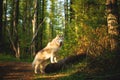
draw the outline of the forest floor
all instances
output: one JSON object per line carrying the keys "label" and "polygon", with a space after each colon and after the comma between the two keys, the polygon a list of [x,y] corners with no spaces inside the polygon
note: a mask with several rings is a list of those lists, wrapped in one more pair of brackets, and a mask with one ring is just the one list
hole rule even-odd
{"label": "forest floor", "polygon": [[[2,60],[0,60],[0,80],[81,80],[79,79],[84,80],[120,80],[120,73],[119,66],[117,70],[116,68],[114,69],[115,68],[112,69],[110,68],[109,72],[107,69],[108,72],[105,71],[101,73],[98,72],[94,74],[94,71],[98,69],[99,67],[98,65],[95,69],[95,66],[94,69],[89,69],[91,70],[86,73],[81,71],[88,68],[84,67],[88,65],[84,62],[85,61],[75,64],[74,66],[70,65],[68,67],[70,68],[61,71],[57,73],[55,72],[56,73],[52,73],[40,74],[40,73],[35,75],[31,64],[30,62],[22,62],[4,61],[2,63]],[[106,67],[108,68],[110,67],[110,65],[108,66]],[[114,65],[111,66],[112,67]]]}
{"label": "forest floor", "polygon": [[31,63],[25,62],[12,62],[14,61],[6,62],[8,61],[2,62],[0,60],[0,80],[56,80],[57,78],[66,76],[69,74],[60,74],[62,73],[58,74],[50,74],[52,75],[45,74],[41,74],[43,75],[39,74],[34,74],[34,73]]}
{"label": "forest floor", "polygon": [[32,67],[30,63],[22,62],[0,62],[0,80],[33,80],[34,78],[34,73]]}
{"label": "forest floor", "polygon": [[46,74],[41,74],[43,75],[39,74],[35,75],[33,71],[33,69],[31,65],[31,63],[25,62],[8,62],[4,61],[6,62],[0,62],[0,80],[44,80],[42,79],[47,80],[56,80],[57,78],[66,76],[69,74],[54,74],[50,75]]}

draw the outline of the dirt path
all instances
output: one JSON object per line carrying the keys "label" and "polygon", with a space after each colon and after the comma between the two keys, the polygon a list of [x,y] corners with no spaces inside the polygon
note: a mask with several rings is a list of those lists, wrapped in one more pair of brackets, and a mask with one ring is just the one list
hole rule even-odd
{"label": "dirt path", "polygon": [[33,70],[30,63],[20,62],[0,62],[0,80],[33,80],[34,75]]}

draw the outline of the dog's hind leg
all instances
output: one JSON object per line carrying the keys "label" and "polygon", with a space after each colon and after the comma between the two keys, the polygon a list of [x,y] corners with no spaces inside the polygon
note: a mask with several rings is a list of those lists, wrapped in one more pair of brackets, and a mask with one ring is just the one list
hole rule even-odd
{"label": "dog's hind leg", "polygon": [[40,67],[40,71],[41,73],[45,73],[44,70],[44,65],[41,64]]}
{"label": "dog's hind leg", "polygon": [[37,73],[37,69],[39,65],[40,64],[36,64],[35,66],[35,70],[34,71],[36,75]]}

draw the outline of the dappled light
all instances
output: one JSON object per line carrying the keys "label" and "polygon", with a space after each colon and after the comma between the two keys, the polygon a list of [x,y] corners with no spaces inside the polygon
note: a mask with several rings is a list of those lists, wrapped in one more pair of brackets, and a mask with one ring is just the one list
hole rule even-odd
{"label": "dappled light", "polygon": [[31,65],[27,63],[17,62],[5,62],[7,64],[3,64],[5,63],[3,62],[0,62],[0,71],[1,71],[0,75],[0,79],[6,80],[10,80],[13,79],[11,80],[16,79],[27,79],[32,80],[34,77],[31,67]]}

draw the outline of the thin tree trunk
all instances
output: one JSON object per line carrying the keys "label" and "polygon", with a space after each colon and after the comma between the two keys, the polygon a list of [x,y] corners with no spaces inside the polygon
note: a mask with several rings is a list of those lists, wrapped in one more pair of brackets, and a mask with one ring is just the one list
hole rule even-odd
{"label": "thin tree trunk", "polygon": [[70,0],[65,0],[65,6],[64,7],[65,11],[64,9],[65,13],[64,11],[65,15],[65,36],[68,36],[67,31],[68,33],[67,29],[70,25],[70,2],[67,2]]}
{"label": "thin tree trunk", "polygon": [[[44,23],[44,19],[43,21],[44,17],[44,4],[45,6],[44,0],[41,0],[41,5],[40,3],[41,8],[40,17],[40,23]],[[43,38],[43,27],[37,26],[40,27],[40,49],[42,49],[42,47],[43,43],[42,45],[43,41],[42,42]]]}
{"label": "thin tree trunk", "polygon": [[5,27],[3,31],[5,32],[5,28],[7,27],[7,15],[6,17],[7,13],[7,0],[4,0],[4,27]]}
{"label": "thin tree trunk", "polygon": [[25,34],[27,30],[26,30],[28,25],[27,24],[28,11],[27,9],[28,5],[28,1],[25,1],[24,10],[23,14],[24,12],[23,17],[23,25],[22,23],[23,28],[23,32],[25,32]]}
{"label": "thin tree trunk", "polygon": [[0,11],[1,9],[0,14],[0,52],[2,47],[2,42],[3,40],[2,41],[3,37],[2,39],[3,35],[2,33],[3,25],[2,19],[3,11],[3,0],[0,0]]}
{"label": "thin tree trunk", "polygon": [[19,8],[19,0],[14,0],[14,8],[13,17],[14,15],[13,23],[14,33],[15,37],[14,44],[16,49],[15,50],[16,58],[18,58],[19,60],[20,56],[20,46],[18,34],[18,22]]}
{"label": "thin tree trunk", "polygon": [[[35,2],[34,5],[34,11],[35,9],[33,18],[32,22],[33,28],[32,27],[33,35],[33,40],[36,34],[37,27],[37,23],[38,11],[37,9],[38,5],[38,0],[33,1]],[[36,48],[35,47],[36,41],[34,40],[31,46],[32,50],[33,57],[35,54]]]}
{"label": "thin tree trunk", "polygon": [[[75,13],[72,7],[70,7],[70,21],[71,23],[74,18],[75,20]],[[70,5],[74,5],[74,0],[70,0]]]}

